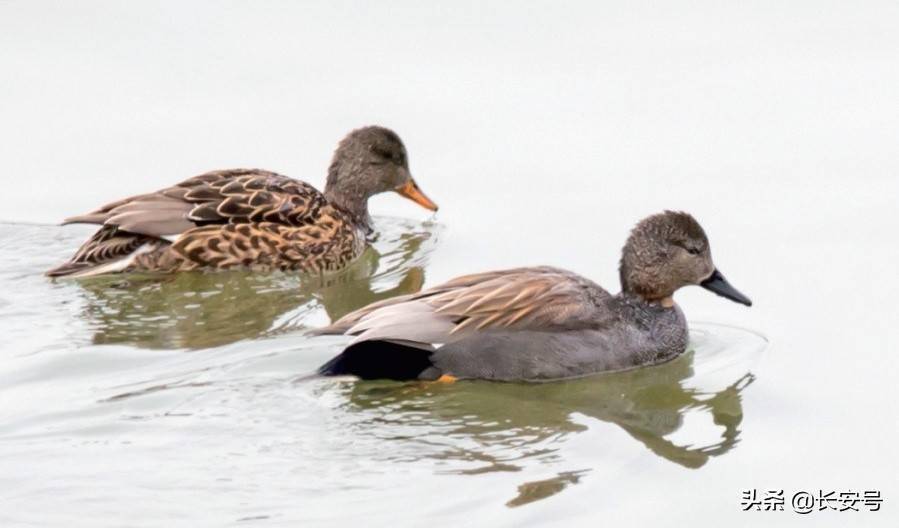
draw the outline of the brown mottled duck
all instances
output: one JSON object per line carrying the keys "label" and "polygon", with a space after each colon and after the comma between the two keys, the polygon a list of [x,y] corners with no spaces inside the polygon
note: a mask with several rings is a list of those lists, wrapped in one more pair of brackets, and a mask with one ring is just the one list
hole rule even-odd
{"label": "brown mottled duck", "polygon": [[122,272],[176,272],[196,270],[247,269],[256,271],[289,270],[317,273],[338,271],[358,257],[367,246],[367,237],[372,231],[367,199],[376,194],[393,191],[432,211],[438,206],[422,193],[410,173],[406,149],[396,133],[384,127],[370,126],[351,131],[338,145],[329,168],[324,193],[309,184],[276,173],[258,169],[236,169],[207,172],[156,192],[134,196],[108,204],[90,213],[69,218],[64,223],[88,223],[102,226],[67,262],[47,272],[50,277],[70,276],[79,277]]}

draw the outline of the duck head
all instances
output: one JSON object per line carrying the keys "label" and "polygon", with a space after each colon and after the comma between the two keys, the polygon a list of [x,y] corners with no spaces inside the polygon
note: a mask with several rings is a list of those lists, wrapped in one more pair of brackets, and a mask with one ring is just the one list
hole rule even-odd
{"label": "duck head", "polygon": [[405,147],[397,134],[389,129],[377,126],[368,126],[350,132],[339,144],[333,156],[329,169],[325,192],[326,198],[333,204],[351,214],[356,222],[370,230],[370,220],[367,207],[368,198],[376,194],[393,191],[432,211],[436,211],[439,207],[421,191],[411,175],[408,163],[408,157]]}
{"label": "duck head", "polygon": [[728,299],[751,307],[751,300],[732,286],[716,268],[712,260],[708,239],[699,223],[689,213],[666,211],[645,218],[633,229],[623,249],[619,272],[623,291],[639,295],[649,301],[657,301],[668,304],[674,292],[683,286],[698,285]]}

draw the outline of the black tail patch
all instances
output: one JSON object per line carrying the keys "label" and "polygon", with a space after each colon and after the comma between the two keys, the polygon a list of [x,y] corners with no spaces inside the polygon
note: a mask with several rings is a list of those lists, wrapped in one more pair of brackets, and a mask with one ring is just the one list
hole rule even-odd
{"label": "black tail patch", "polygon": [[[433,366],[430,359],[432,351],[386,341],[363,341],[350,346],[337,356],[319,368],[319,373],[326,376],[345,375],[353,375],[366,380],[382,379],[399,380],[410,380],[422,378],[421,374]],[[435,377],[430,374],[427,378]]]}

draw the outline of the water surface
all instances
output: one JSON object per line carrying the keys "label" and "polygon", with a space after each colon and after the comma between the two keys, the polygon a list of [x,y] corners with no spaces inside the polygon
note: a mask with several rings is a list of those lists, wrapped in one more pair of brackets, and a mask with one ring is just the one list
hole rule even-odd
{"label": "water surface", "polygon": [[[64,522],[72,510],[116,526],[121,503],[151,526],[198,504],[215,505],[205,521],[228,523],[242,520],[323,521],[349,502],[361,520],[388,522],[394,511],[445,486],[470,492],[444,498],[445,508],[516,508],[557,495],[585,480],[603,478],[624,466],[662,463],[697,470],[740,444],[743,416],[742,394],[754,381],[752,370],[766,344],[765,338],[748,330],[708,323],[692,324],[690,350],[682,357],[659,367],[553,383],[435,383],[360,382],[350,378],[322,379],[310,375],[347,341],[341,337],[305,337],[303,330],[385,296],[417,291],[425,281],[428,259],[441,231],[440,225],[379,218],[379,237],[371,250],[344,273],[326,278],[232,272],[161,277],[132,275],[96,279],[51,281],[34,272],[31,266],[47,267],[78,243],[88,229],[2,223],[0,278],[6,286],[2,314],[9,343],[3,358],[4,394],[7,402],[0,430],[5,459],[42,477],[22,480],[9,498],[13,521]],[[25,514],[37,499],[53,492],[58,509]],[[14,247],[33,255],[27,263],[15,257]],[[578,450],[585,442],[596,443],[586,454]],[[140,502],[141,494],[152,494],[154,501]]]}
{"label": "water surface", "polygon": [[[482,1],[373,3],[324,1],[257,3],[218,1],[128,3],[100,0],[84,3],[0,1],[0,521],[0,526],[331,526],[336,520],[369,526],[744,526],[748,525],[897,526],[899,321],[897,132],[899,128],[899,4],[893,1],[621,2]],[[692,287],[676,294],[692,328],[689,354],[658,368],[552,384],[461,383],[449,386],[307,379],[346,342],[338,337],[308,339],[303,332],[375,299],[416,290],[464,273],[524,265],[555,265],[576,271],[617,292],[619,250],[636,220],[664,209],[688,210],[705,226],[720,271],[755,302],[750,309]],[[53,224],[121,197],[151,191],[208,170],[260,166],[322,186],[333,147],[349,129],[372,123],[390,126],[404,139],[417,183],[442,207],[436,218],[392,194],[371,199],[382,237],[348,273],[323,278],[233,273],[52,282],[40,274],[72,253],[91,229]],[[742,512],[743,489],[798,491],[881,491],[885,501],[880,512]]]}

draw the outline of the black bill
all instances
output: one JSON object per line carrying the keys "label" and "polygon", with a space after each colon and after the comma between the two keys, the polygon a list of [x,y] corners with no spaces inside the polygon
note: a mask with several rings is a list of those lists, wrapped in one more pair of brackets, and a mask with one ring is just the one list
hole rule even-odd
{"label": "black bill", "polygon": [[716,268],[713,273],[706,279],[700,283],[700,286],[718,295],[747,306],[752,306],[752,301],[731,285]]}

